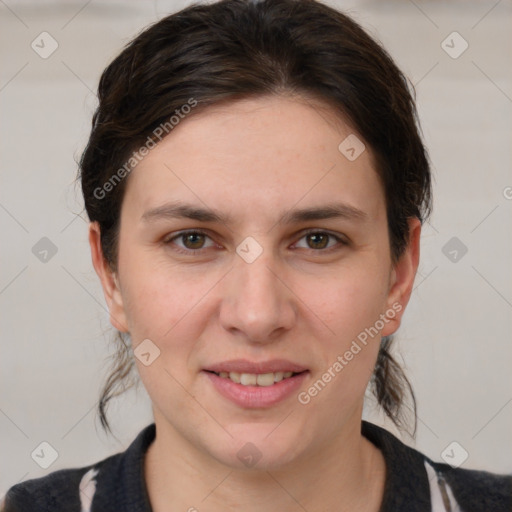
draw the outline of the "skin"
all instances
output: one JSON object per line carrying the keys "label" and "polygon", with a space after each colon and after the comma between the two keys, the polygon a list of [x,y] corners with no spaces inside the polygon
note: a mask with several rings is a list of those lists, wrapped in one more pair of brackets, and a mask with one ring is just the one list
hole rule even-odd
{"label": "skin", "polygon": [[[134,349],[145,339],[151,339],[161,353],[148,367],[135,358],[140,377],[151,399],[157,434],[145,457],[145,478],[153,510],[252,511],[270,510],[295,511],[353,510],[377,511],[382,499],[386,466],[380,451],[360,434],[364,394],[376,362],[381,337],[396,332],[410,296],[419,259],[420,221],[410,220],[410,243],[398,262],[393,266],[390,252],[384,194],[369,147],[354,161],[349,161],[337,147],[354,130],[320,104],[302,98],[273,96],[215,106],[185,119],[141,161],[129,177],[122,206],[117,273],[111,272],[102,254],[97,223],[91,223],[89,235],[93,264],[101,281],[114,328],[130,333]],[[402,307],[377,335],[305,406],[294,395],[271,407],[256,409],[241,408],[219,395],[201,370],[209,364],[237,358],[261,361],[281,357],[306,366],[310,371],[301,390],[307,390],[350,346],[359,333],[372,326],[396,304]],[[174,199],[215,210],[232,217],[227,223],[179,219],[140,220],[145,212]],[[335,218],[286,224],[277,222],[284,211],[323,205],[338,201],[363,211],[365,218]],[[251,235],[264,251],[254,262],[248,263],[235,252],[238,245]],[[259,463],[249,469],[237,458],[237,451],[249,441],[263,454]],[[202,229],[208,234],[192,240],[175,235],[181,230]],[[310,227],[321,233],[320,237],[303,233]],[[324,235],[326,230],[347,243]]]}

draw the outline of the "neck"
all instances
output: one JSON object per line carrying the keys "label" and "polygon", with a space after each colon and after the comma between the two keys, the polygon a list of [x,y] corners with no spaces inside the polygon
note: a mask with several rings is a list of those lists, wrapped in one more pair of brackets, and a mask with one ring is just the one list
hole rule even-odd
{"label": "neck", "polygon": [[297,458],[286,467],[272,468],[265,470],[241,470],[224,465],[188,442],[159,415],[155,413],[156,437],[146,453],[144,464],[146,483],[153,512],[165,512],[173,510],[199,511],[206,508],[211,512],[218,512],[235,507],[248,512],[257,512],[266,509],[294,512],[301,509],[313,512],[328,510],[377,512],[382,501],[385,479],[385,462],[381,452],[369,441],[361,435],[361,420],[351,421],[336,438],[326,440],[324,445],[307,456]]}

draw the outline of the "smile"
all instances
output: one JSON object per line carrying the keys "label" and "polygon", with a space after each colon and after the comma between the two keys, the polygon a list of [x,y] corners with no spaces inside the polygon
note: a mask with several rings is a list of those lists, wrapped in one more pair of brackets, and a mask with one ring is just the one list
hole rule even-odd
{"label": "smile", "polygon": [[230,379],[231,381],[244,386],[260,386],[265,387],[274,385],[274,384],[298,374],[290,371],[286,372],[274,372],[261,374],[230,372],[212,372],[222,378]]}
{"label": "smile", "polygon": [[310,373],[306,370],[298,373],[289,371],[283,372],[279,371],[263,373],[246,373],[219,371],[219,372],[203,370],[203,374],[213,389],[223,397],[238,406],[244,408],[265,408],[273,406],[297,394]]}

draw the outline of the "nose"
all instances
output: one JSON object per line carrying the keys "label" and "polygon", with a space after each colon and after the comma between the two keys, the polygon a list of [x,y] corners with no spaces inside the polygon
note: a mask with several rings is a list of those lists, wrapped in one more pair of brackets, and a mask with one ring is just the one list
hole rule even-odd
{"label": "nose", "polygon": [[264,252],[256,260],[250,263],[237,256],[234,267],[225,280],[220,315],[220,321],[223,328],[232,333],[243,336],[248,342],[262,344],[271,343],[291,329],[295,322],[297,309],[290,283],[286,283],[286,276],[272,257]]}

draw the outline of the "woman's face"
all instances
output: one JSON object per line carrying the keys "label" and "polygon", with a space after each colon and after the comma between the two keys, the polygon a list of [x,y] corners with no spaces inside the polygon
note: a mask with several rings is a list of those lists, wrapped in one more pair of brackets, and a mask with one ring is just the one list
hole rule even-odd
{"label": "woman's face", "polygon": [[[416,270],[419,223],[412,223],[412,244],[395,268],[391,263],[384,194],[369,149],[359,145],[350,127],[309,103],[269,96],[212,108],[184,120],[138,164],[129,177],[121,213],[118,266],[115,283],[100,270],[114,326],[131,334],[138,370],[152,402],[157,428],[181,440],[189,448],[236,468],[257,460],[266,467],[284,467],[333,446],[347,428],[359,428],[364,394],[375,364],[381,337],[395,332],[408,299]],[[286,379],[286,370],[301,374]],[[91,227],[91,247],[94,243],[95,227]],[[215,375],[212,370],[235,373]]]}

